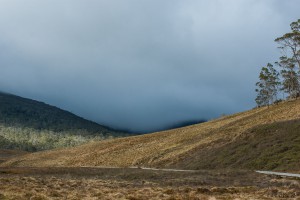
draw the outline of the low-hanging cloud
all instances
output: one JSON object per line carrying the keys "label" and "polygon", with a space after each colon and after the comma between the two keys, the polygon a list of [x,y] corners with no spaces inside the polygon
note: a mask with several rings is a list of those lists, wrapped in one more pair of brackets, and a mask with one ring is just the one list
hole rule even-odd
{"label": "low-hanging cloud", "polygon": [[1,0],[0,5],[0,90],[43,101],[71,111],[84,117],[117,128],[122,128],[137,131],[151,131],[167,126],[175,122],[193,119],[211,119],[224,113],[228,114],[254,107],[254,87],[260,67],[268,62],[275,61],[278,56],[274,39],[288,31],[290,22],[299,18],[300,1],[296,0],[283,1],[277,0],[230,0],[226,1],[216,0],[207,1],[201,0],[189,0],[185,1],[173,0],[160,1],[156,0],[147,1],[133,0],[62,0],[26,0]]}

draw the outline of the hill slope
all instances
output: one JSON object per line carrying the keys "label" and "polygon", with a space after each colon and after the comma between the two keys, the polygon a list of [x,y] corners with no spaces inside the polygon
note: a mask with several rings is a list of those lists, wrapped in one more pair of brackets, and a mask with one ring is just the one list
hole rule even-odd
{"label": "hill slope", "polygon": [[300,170],[299,159],[299,144],[300,138],[299,134],[300,130],[299,122],[300,116],[300,101],[295,101],[285,102],[275,106],[259,108],[200,124],[178,129],[145,135],[92,143],[72,148],[60,150],[54,150],[26,155],[19,158],[13,159],[3,164],[3,166],[133,166],[166,167],[189,169],[222,168],[231,167],[263,169]]}
{"label": "hill slope", "polygon": [[10,158],[22,155],[29,153],[27,152],[16,150],[5,150],[1,149],[0,152],[0,163],[5,162],[5,161],[10,159]]}
{"label": "hill slope", "polygon": [[40,150],[49,149],[57,147],[71,146],[82,143],[89,139],[97,137],[99,139],[115,136],[122,136],[122,133],[115,131],[91,121],[86,120],[71,113],[50,105],[40,102],[5,93],[0,93],[0,149],[2,148],[30,150]]}

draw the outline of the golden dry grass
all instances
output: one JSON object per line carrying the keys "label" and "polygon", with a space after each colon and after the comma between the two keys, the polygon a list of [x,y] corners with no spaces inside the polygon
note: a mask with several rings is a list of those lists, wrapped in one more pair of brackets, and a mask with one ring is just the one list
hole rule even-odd
{"label": "golden dry grass", "polygon": [[[299,180],[295,180],[271,177],[262,175],[253,176],[252,172],[233,172],[207,171],[195,173],[186,173],[181,179],[182,172],[178,173],[176,178],[175,172],[144,172],[138,169],[124,169],[125,171],[106,169],[88,169],[74,168],[70,169],[64,168],[46,169],[17,168],[13,169],[0,169],[0,200],[25,200],[23,199],[37,200],[68,199],[75,200],[112,200],[116,199],[125,200],[196,200],[239,199],[300,199],[300,184]],[[97,176],[93,176],[98,173],[106,174],[107,171],[107,175]],[[148,173],[156,174],[156,177],[148,176]],[[188,181],[194,179],[199,182]],[[206,181],[205,185],[202,185],[202,181]]]}
{"label": "golden dry grass", "polygon": [[135,200],[154,199],[158,200],[162,199],[171,200],[178,200],[187,199],[191,200],[210,199],[216,199],[216,197],[226,197],[246,199],[255,197],[257,195],[242,191],[238,188],[231,188],[227,189],[219,188],[190,188],[188,187],[176,188],[149,186],[136,187],[129,182],[96,180],[74,179],[66,179],[51,177],[42,179],[38,177],[16,177],[4,178],[0,178],[0,199],[33,199],[37,200],[60,199],[72,199],[76,200],[91,199],[101,199],[106,200],[120,199]]}
{"label": "golden dry grass", "polygon": [[7,161],[7,160],[17,156],[19,156],[27,154],[28,152],[17,150],[12,150],[0,149],[0,163]]}
{"label": "golden dry grass", "polygon": [[60,149],[30,154],[7,161],[1,166],[35,166],[39,167],[56,166],[137,166],[162,167],[168,167],[187,168],[185,164],[186,157],[193,161],[193,156],[199,151],[204,152],[221,146],[233,141],[246,131],[258,125],[300,118],[300,101],[293,101],[285,102],[278,105],[274,105],[269,108],[263,107],[224,117],[204,123],[183,128],[144,135],[91,143],[73,148],[65,149]]}

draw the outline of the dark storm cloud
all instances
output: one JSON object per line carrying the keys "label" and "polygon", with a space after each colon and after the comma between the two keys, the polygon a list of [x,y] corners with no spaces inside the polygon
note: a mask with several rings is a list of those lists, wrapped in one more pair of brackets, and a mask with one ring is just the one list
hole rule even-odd
{"label": "dark storm cloud", "polygon": [[275,61],[278,55],[273,39],[288,31],[290,22],[299,18],[298,11],[300,4],[298,0],[283,1],[277,0],[231,0],[227,1],[215,0],[208,1],[200,0],[169,0],[165,1],[115,0],[96,1],[74,0],[55,1],[45,0],[1,0],[0,5],[0,90],[47,102],[68,110],[92,120],[115,127],[140,131],[151,130],[167,126],[175,122],[193,119],[210,119],[225,113],[231,113],[254,107],[254,87],[260,67],[268,62]]}

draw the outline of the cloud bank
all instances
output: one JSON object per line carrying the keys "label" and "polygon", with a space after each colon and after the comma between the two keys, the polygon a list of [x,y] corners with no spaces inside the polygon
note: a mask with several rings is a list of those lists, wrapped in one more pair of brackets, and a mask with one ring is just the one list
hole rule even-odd
{"label": "cloud bank", "polygon": [[279,54],[273,39],[289,31],[289,23],[299,18],[300,1],[296,0],[283,1],[277,0],[230,0],[226,1],[216,0],[207,1],[201,0],[189,0],[185,1],[173,0],[160,1],[156,0],[147,1],[131,0],[62,0],[26,0],[1,0],[0,7],[0,90],[47,102],[87,118],[109,126],[136,131],[151,131],[162,128],[178,121],[209,119],[222,115],[249,109],[255,106],[255,97],[254,86],[261,66],[276,60]]}

